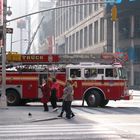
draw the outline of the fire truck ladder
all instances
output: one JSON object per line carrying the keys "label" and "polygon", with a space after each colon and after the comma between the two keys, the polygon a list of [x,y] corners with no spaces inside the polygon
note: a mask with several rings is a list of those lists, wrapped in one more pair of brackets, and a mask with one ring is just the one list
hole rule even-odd
{"label": "fire truck ladder", "polygon": [[7,63],[10,64],[15,63],[26,64],[24,65],[29,64],[79,64],[81,62],[89,62],[102,63],[103,61],[102,57],[101,59],[101,54],[22,54],[14,53],[11,53],[7,54]]}

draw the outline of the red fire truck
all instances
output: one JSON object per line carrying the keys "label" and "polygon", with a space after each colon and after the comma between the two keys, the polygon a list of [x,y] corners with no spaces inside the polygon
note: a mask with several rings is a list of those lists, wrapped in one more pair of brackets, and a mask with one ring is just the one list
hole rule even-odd
{"label": "red fire truck", "polygon": [[[132,99],[132,95],[129,94],[127,77],[126,72],[122,65],[116,62],[109,64],[104,64],[92,62],[94,58],[95,61],[95,55],[38,55],[34,54],[28,55],[20,55],[16,54],[16,56],[11,54],[7,56],[8,64],[12,65],[16,64],[16,67],[14,67],[14,71],[11,71],[9,68],[6,73],[6,92],[8,105],[19,105],[26,102],[31,101],[35,101],[40,99],[42,95],[40,87],[43,78],[48,78],[51,85],[51,80],[54,76],[60,85],[60,100],[63,93],[63,89],[65,85],[65,82],[67,79],[72,81],[74,89],[74,100],[81,100],[86,101],[88,106],[96,107],[98,106],[103,107],[111,100],[128,100]],[[99,60],[99,57],[96,56],[96,60]],[[89,58],[91,62],[87,62]],[[80,60],[83,63],[79,63]],[[63,66],[59,64],[63,64]]]}

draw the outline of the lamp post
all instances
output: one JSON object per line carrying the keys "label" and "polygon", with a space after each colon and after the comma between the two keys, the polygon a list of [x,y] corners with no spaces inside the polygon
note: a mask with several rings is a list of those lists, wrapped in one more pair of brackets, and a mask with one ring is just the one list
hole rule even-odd
{"label": "lamp post", "polygon": [[6,108],[7,106],[6,90],[6,21],[7,23],[6,16],[7,14],[10,15],[13,13],[10,11],[10,7],[8,12],[7,10],[7,0],[3,0],[3,40],[2,55],[2,78],[1,76],[2,84],[2,92],[0,100],[0,107],[2,108]]}
{"label": "lamp post", "polygon": [[10,50],[12,53],[13,49],[13,44],[16,43],[23,41],[26,42],[28,41],[28,39],[24,39],[20,40],[22,39],[13,41],[12,40],[11,38],[11,46]]}

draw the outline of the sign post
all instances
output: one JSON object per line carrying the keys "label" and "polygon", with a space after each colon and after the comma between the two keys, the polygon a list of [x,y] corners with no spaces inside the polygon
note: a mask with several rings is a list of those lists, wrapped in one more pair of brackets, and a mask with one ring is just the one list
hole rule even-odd
{"label": "sign post", "polygon": [[7,0],[4,0],[3,3],[3,40],[2,55],[2,78],[1,76],[2,84],[2,92],[0,100],[0,107],[2,108],[6,108],[7,106],[6,90],[6,19],[7,5]]}

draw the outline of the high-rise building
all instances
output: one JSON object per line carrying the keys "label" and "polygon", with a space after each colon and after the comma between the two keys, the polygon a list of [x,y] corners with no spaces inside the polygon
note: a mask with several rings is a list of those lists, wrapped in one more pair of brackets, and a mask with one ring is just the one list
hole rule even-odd
{"label": "high-rise building", "polygon": [[[118,18],[116,22],[116,50],[118,53],[119,51],[121,55],[124,54],[128,54],[129,61],[127,65],[128,76],[129,80],[129,85],[133,87],[138,88],[140,89],[140,47],[140,15],[139,11],[140,5],[140,1],[138,0],[121,0],[123,1],[119,4],[116,4],[118,13]],[[112,51],[112,28],[112,22],[110,19],[111,15],[110,13],[112,6],[113,5],[108,5],[107,8],[107,15],[106,13],[107,21],[107,47],[108,51]]]}
{"label": "high-rise building", "polygon": [[93,0],[58,0],[56,6],[59,7],[57,6],[73,5],[78,4],[77,6],[73,6],[59,9],[55,10],[55,35],[56,53],[100,53],[104,51],[106,51],[106,21],[104,18],[105,5],[101,3],[97,5],[97,2],[103,2],[103,0],[94,0],[95,4],[87,4],[93,2]]}
{"label": "high-rise building", "polygon": [[[140,89],[140,44],[139,37],[140,39],[140,16],[139,12],[140,2],[139,0],[120,0],[121,3],[116,4],[118,13],[118,18],[115,22],[115,31],[113,28],[113,22],[111,19],[111,11],[114,4],[105,3],[107,1],[103,0],[58,0],[56,6],[73,5],[73,6],[55,10],[55,41],[56,53],[96,53],[109,52],[113,52],[114,43],[115,45],[115,52],[120,52],[120,56],[121,55],[127,54],[129,59],[127,66],[128,75],[129,81],[129,86],[136,87]],[[115,33],[115,38],[113,38],[113,29]],[[92,2],[97,2],[93,4],[86,4]],[[78,6],[74,6],[76,4],[80,4]],[[99,2],[103,2],[103,4]],[[115,39],[115,43],[114,42]]]}

